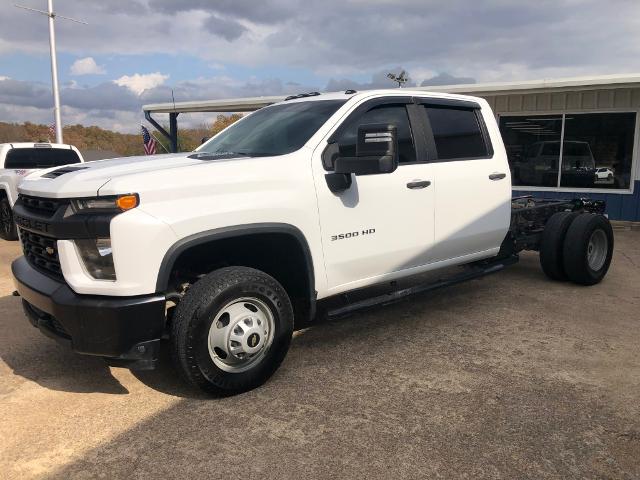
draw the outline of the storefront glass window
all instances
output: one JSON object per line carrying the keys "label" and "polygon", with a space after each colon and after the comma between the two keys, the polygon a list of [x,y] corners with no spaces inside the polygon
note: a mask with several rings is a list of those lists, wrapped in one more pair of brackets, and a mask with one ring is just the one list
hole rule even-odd
{"label": "storefront glass window", "polygon": [[500,126],[512,173],[512,181],[513,185],[549,187],[556,187],[558,180],[558,168],[560,156],[560,146],[562,123],[562,115],[553,115],[535,116],[500,117]]}
{"label": "storefront glass window", "polygon": [[566,114],[565,119],[565,126],[561,180],[561,187],[596,188],[609,188],[628,189],[630,184],[630,177],[632,162],[633,143],[635,128],[635,113],[604,113],[602,114]]}
{"label": "storefront glass window", "polygon": [[[500,127],[511,167],[514,186],[535,186],[550,187],[628,189],[630,185],[636,114],[629,112],[619,113],[569,114],[561,115],[527,116],[500,116]],[[564,129],[564,140],[560,148],[563,127]],[[558,165],[561,170],[558,177]]]}

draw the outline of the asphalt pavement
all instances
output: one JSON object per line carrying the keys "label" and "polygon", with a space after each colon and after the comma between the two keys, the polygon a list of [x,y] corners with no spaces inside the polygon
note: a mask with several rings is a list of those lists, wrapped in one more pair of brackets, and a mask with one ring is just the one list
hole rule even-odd
{"label": "asphalt pavement", "polygon": [[640,231],[616,229],[616,247],[612,267],[604,282],[591,288],[549,281],[543,276],[535,254],[522,254],[522,262],[500,273],[329,323],[323,323],[297,333],[288,356],[277,374],[263,387],[233,398],[210,399],[180,382],[166,357],[157,371],[136,373],[106,366],[100,359],[78,356],[39,333],[23,316],[18,298],[12,296],[9,262],[19,254],[18,244],[0,241],[0,476],[5,479],[174,478],[312,479],[317,478],[510,478],[640,478]]}

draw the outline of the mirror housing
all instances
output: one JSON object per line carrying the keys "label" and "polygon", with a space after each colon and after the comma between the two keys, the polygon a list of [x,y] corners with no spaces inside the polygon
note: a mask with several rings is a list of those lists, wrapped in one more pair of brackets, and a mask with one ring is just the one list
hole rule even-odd
{"label": "mirror housing", "polygon": [[358,131],[355,157],[349,157],[340,155],[335,159],[334,172],[338,174],[348,174],[363,175],[387,173],[395,171],[398,165],[398,155],[397,128],[390,124],[369,124],[359,126]]}

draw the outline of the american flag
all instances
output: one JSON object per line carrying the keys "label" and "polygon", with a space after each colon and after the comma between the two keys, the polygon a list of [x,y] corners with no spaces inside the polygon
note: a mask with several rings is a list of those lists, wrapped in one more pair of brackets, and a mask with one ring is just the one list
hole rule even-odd
{"label": "american flag", "polygon": [[146,155],[152,155],[156,153],[156,146],[157,142],[151,135],[146,127],[142,126],[141,127],[144,145],[144,150]]}

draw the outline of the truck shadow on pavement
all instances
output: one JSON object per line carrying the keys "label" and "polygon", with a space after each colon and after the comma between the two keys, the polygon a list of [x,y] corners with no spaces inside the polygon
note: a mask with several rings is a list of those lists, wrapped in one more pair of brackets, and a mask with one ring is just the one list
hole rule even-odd
{"label": "truck shadow on pavement", "polygon": [[[0,341],[0,357],[16,376],[35,382],[44,388],[75,393],[87,393],[128,394],[129,390],[112,374],[112,369],[100,358],[79,355],[43,335],[29,324],[23,313],[20,298],[8,296],[0,298],[0,327],[4,333]],[[366,356],[375,354],[380,345],[367,339],[399,329],[417,328],[420,323],[424,329],[429,327],[429,314],[438,311],[446,316],[450,328],[454,328],[456,310],[454,306],[481,300],[494,283],[481,280],[475,280],[467,283],[417,295],[388,306],[378,307],[353,314],[346,318],[334,320],[318,320],[311,327],[296,333],[292,343],[292,351],[299,349],[313,349],[316,353],[313,358],[304,358],[305,363],[321,361],[331,364],[332,360],[325,356],[324,349],[342,340],[339,336],[351,338],[352,350],[359,351]],[[135,378],[151,389],[173,396],[184,398],[201,399],[209,397],[184,382],[173,366],[168,346],[165,342],[156,370],[130,372]],[[503,282],[526,282],[538,284],[547,281],[535,264],[537,260],[527,256],[520,266],[490,277],[499,285]],[[5,393],[19,387],[22,381],[5,381],[0,391]],[[430,328],[447,327],[439,321]],[[393,326],[388,320],[393,317]]]}
{"label": "truck shadow on pavement", "polygon": [[[34,382],[47,389],[78,393],[128,394],[129,390],[113,375],[110,367],[100,358],[79,355],[43,335],[29,324],[22,311],[20,298],[8,296],[0,298],[0,327],[5,334],[0,340],[0,357],[15,375]],[[316,351],[316,358],[303,360],[314,363],[320,359],[328,364],[332,361],[324,356],[323,349],[342,340],[336,336],[353,337],[352,350],[357,350],[366,355],[374,355],[380,344],[366,340],[394,329],[388,319],[392,316],[396,329],[417,328],[416,322],[423,323],[429,319],[424,317],[425,312],[437,310],[443,313],[451,309],[452,303],[463,304],[486,295],[488,287],[485,282],[476,280],[460,285],[417,295],[388,306],[377,307],[353,314],[346,318],[334,320],[318,320],[311,327],[296,333],[292,343],[292,349],[311,349]],[[181,380],[170,359],[169,345],[164,343],[156,370],[134,370],[130,373],[138,380],[153,390],[177,397],[196,399],[211,398]],[[543,276],[534,270],[516,268],[507,273],[513,281],[523,276],[531,281],[531,273],[537,280],[544,281]],[[20,381],[8,382],[10,390],[19,386]],[[447,320],[454,321],[453,310]]]}
{"label": "truck shadow on pavement", "polygon": [[[77,393],[88,393],[95,392],[113,394],[128,394],[128,390],[112,375],[109,368],[102,359],[81,356],[72,352],[66,347],[43,335],[28,322],[22,310],[20,298],[10,296],[0,297],[0,329],[3,333],[0,339],[0,358],[15,375],[34,382],[47,389]],[[20,387],[25,381],[15,379],[3,379],[0,393],[8,393]]]}

